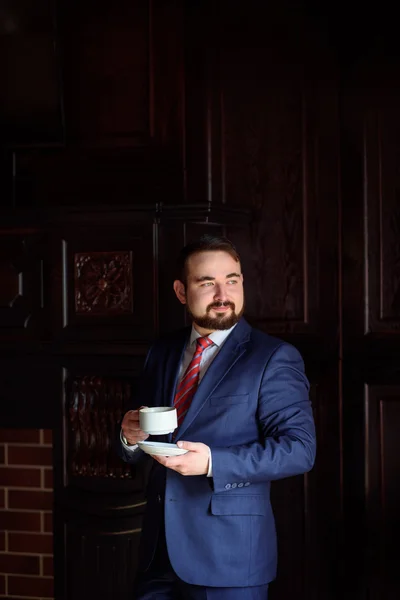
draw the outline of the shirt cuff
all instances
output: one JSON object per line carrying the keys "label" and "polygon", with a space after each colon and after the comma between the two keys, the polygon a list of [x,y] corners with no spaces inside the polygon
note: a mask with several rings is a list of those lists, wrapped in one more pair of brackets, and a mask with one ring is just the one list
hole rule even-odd
{"label": "shirt cuff", "polygon": [[213,476],[212,471],[212,457],[211,450],[209,447],[209,466],[207,474],[207,477],[211,477]]}
{"label": "shirt cuff", "polygon": [[129,445],[125,437],[122,433],[122,429],[121,431],[120,434],[120,439],[125,448],[130,451],[135,451],[138,447],[138,445],[137,444],[131,445]]}

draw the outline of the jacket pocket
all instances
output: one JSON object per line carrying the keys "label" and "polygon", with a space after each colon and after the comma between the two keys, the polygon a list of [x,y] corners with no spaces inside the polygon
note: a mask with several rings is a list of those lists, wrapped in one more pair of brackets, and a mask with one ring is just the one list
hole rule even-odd
{"label": "jacket pocket", "polygon": [[238,395],[220,396],[221,397],[213,396],[210,399],[211,405],[217,406],[226,405],[230,405],[248,403],[249,398],[249,394],[242,394]]}
{"label": "jacket pocket", "polygon": [[235,495],[231,494],[227,495],[213,495],[211,498],[211,513],[214,515],[259,515],[264,516],[266,513],[266,507],[267,499],[260,495]]}

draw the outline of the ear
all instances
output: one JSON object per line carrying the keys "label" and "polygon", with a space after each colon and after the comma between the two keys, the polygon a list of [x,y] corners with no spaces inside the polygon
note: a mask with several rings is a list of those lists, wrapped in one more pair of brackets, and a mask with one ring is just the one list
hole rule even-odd
{"label": "ear", "polygon": [[178,299],[182,304],[186,304],[186,293],[184,284],[179,280],[175,280],[173,284],[173,288]]}

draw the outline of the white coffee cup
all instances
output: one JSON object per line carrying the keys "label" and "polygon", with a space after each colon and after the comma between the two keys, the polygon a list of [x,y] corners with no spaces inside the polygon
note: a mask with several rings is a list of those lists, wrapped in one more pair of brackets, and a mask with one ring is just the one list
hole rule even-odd
{"label": "white coffee cup", "polygon": [[171,433],[177,428],[177,412],[175,407],[157,407],[143,408],[139,410],[139,418],[140,428],[146,433],[153,435],[161,435]]}

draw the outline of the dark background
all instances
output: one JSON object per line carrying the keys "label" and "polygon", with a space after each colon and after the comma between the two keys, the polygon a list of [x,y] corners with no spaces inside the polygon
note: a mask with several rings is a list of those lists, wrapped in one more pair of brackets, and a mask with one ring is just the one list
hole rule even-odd
{"label": "dark background", "polygon": [[184,324],[185,316],[171,289],[176,253],[185,242],[205,231],[224,233],[236,243],[243,258],[248,320],[256,327],[294,343],[303,354],[309,376],[318,435],[318,459],[312,473],[276,483],[273,497],[278,529],[280,558],[278,581],[271,586],[271,600],[396,599],[400,593],[398,577],[400,426],[400,147],[398,26],[393,11],[384,4],[285,2],[208,0],[0,0],[0,407],[3,427],[36,427],[53,429],[55,482],[55,598],[130,599],[143,503],[144,473],[132,471],[116,459],[110,445],[117,422],[128,403],[149,344],[155,336]]}

